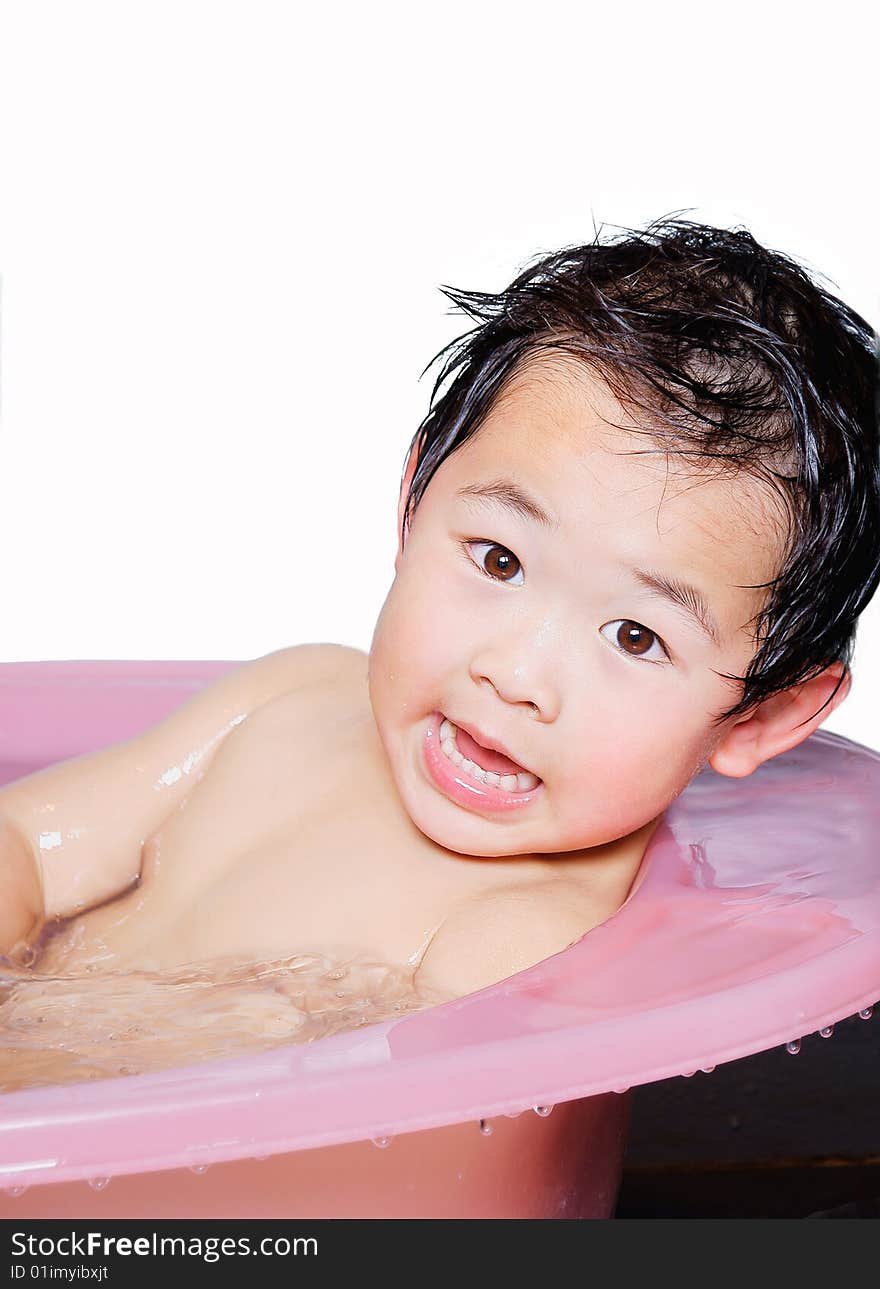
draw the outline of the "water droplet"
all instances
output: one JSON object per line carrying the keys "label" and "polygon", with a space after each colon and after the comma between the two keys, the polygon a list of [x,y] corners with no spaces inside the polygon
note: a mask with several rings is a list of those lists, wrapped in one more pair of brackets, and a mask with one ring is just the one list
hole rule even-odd
{"label": "water droplet", "polygon": [[491,1135],[493,1131],[493,1128],[490,1122],[485,1119],[481,1119],[479,1122],[479,1130],[482,1135],[487,1136]]}
{"label": "water droplet", "polygon": [[382,1136],[372,1139],[372,1144],[381,1149],[387,1148],[390,1144],[392,1139],[390,1136]]}
{"label": "water droplet", "polygon": [[540,1117],[546,1117],[550,1115],[554,1107],[553,1105],[541,1106],[537,1105],[533,1107],[534,1113]]}
{"label": "water droplet", "polygon": [[88,1184],[94,1191],[102,1191],[108,1186],[110,1179],[109,1177],[96,1177],[88,1180]]}
{"label": "water droplet", "polygon": [[17,955],[17,964],[25,968],[33,966],[37,959],[37,951],[31,946],[26,946]]}
{"label": "water droplet", "polygon": [[859,1017],[864,1020],[868,1020],[872,1017],[873,1011],[873,1006],[869,1006],[857,1012]]}
{"label": "water droplet", "polygon": [[787,1052],[792,1055],[798,1054],[800,1050],[801,1044],[799,1039],[796,1039],[789,1042],[785,1045]]}
{"label": "water droplet", "polygon": [[834,1030],[834,1026],[828,1026],[823,1028],[819,1030],[819,1035],[824,1038],[830,1038],[833,1034]]}
{"label": "water droplet", "polygon": [[710,1065],[706,1067],[701,1067],[701,1072],[708,1074],[714,1072],[716,1066]]}
{"label": "water droplet", "polygon": [[696,1071],[692,1071],[688,1072],[683,1072],[681,1077],[689,1078],[693,1077]]}
{"label": "water droplet", "polygon": [[190,1167],[190,1171],[194,1174],[199,1175],[203,1175],[208,1169],[209,1165],[205,1164],[198,1164]]}
{"label": "water droplet", "polygon": [[621,1086],[613,1089],[616,1094],[622,1095],[628,1092],[631,1089],[627,1086]]}
{"label": "water droplet", "polygon": [[22,1185],[5,1188],[5,1193],[11,1197],[16,1198],[22,1195],[27,1190],[27,1186]]}
{"label": "water droplet", "polygon": [[509,1112],[505,1113],[505,1117],[512,1119],[515,1119],[521,1116],[524,1111],[520,1110],[521,1111]]}
{"label": "water droplet", "polygon": [[327,972],[327,979],[336,980],[344,978],[348,971],[344,968],[337,968]]}

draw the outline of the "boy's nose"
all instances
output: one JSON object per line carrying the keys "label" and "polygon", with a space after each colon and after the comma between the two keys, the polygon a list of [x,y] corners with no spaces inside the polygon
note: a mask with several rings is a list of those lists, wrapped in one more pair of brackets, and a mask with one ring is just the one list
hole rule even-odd
{"label": "boy's nose", "polygon": [[549,659],[543,659],[539,662],[516,657],[498,650],[484,650],[474,656],[469,669],[471,677],[477,685],[490,684],[506,703],[530,706],[538,719],[550,723],[558,717],[560,708],[559,688],[546,673],[551,664]]}

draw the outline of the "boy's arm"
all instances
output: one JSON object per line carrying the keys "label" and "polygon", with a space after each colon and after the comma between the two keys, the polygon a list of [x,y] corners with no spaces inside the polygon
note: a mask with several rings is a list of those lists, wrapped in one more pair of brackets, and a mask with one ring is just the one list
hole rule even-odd
{"label": "boy's arm", "polygon": [[7,954],[15,958],[36,938],[43,923],[43,894],[38,872],[31,847],[9,820],[0,816],[0,954]]}
{"label": "boy's arm", "polygon": [[121,893],[137,879],[141,868],[143,847],[207,771],[219,746],[230,732],[257,708],[289,691],[334,675],[339,667],[367,663],[364,653],[344,646],[317,643],[284,649],[234,668],[140,735],[105,749],[61,762],[0,788],[0,955],[33,942],[46,920],[76,914]]}

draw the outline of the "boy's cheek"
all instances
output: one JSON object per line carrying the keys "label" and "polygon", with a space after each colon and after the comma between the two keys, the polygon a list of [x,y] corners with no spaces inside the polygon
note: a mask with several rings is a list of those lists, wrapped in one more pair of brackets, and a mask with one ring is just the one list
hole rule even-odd
{"label": "boy's cheek", "polygon": [[414,587],[404,579],[398,579],[390,593],[381,614],[374,640],[388,656],[399,655],[402,663],[413,665],[423,664],[434,655],[442,658],[456,642],[456,630],[463,628],[460,616],[449,611],[449,597],[441,585],[426,586],[423,582]]}
{"label": "boy's cheek", "polygon": [[[682,731],[680,719],[665,727],[660,716],[646,721],[643,712],[640,720],[620,721],[620,710],[606,712],[602,730],[594,729],[589,748],[566,786],[574,799],[581,793],[584,799],[603,799],[614,813],[646,810],[650,813],[661,810],[679,795],[698,769],[703,758],[704,739],[698,731]],[[615,728],[619,730],[617,737],[611,733]]]}
{"label": "boy's cheek", "polygon": [[445,660],[449,658],[452,626],[444,617],[439,599],[421,594],[398,593],[398,588],[393,588],[384,605],[375,628],[370,652],[370,675],[371,691],[375,701],[409,698],[412,689],[412,699],[431,698],[436,696],[420,691],[435,688],[449,669]]}

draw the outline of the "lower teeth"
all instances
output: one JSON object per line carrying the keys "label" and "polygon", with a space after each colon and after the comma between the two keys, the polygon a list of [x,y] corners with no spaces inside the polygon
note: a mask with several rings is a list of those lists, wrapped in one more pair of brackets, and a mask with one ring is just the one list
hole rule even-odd
{"label": "lower teeth", "polygon": [[440,727],[441,750],[456,766],[478,782],[497,787],[506,792],[521,792],[533,790],[541,781],[534,775],[525,771],[515,774],[501,776],[485,770],[471,761],[463,757],[456,747],[455,740],[456,727],[444,717]]}

